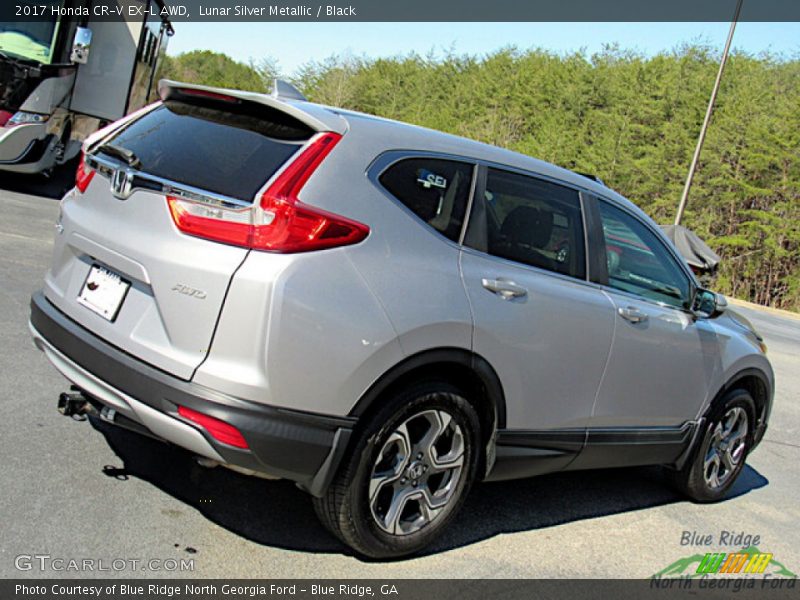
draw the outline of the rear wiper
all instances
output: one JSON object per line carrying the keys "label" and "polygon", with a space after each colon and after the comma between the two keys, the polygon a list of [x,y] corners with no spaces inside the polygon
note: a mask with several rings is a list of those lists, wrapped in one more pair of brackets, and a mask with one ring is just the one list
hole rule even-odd
{"label": "rear wiper", "polygon": [[97,150],[121,159],[126,162],[127,165],[132,167],[137,168],[141,165],[141,163],[137,156],[130,150],[123,147],[107,143],[99,147]]}

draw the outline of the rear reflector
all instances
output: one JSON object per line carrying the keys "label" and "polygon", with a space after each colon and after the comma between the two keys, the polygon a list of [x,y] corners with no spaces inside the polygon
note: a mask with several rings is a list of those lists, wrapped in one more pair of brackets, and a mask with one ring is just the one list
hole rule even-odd
{"label": "rear reflector", "polygon": [[85,192],[95,173],[95,171],[88,166],[85,161],[85,153],[81,151],[79,162],[76,173],[75,186],[81,193]]}
{"label": "rear reflector", "polygon": [[302,203],[298,197],[299,192],[342,136],[331,131],[316,136],[308,146],[291,162],[262,195],[260,202],[252,207],[243,209],[228,208],[172,196],[167,197],[171,214],[178,229],[187,234],[215,241],[254,249],[286,253],[304,252],[358,243],[368,235],[369,227],[355,221]]}
{"label": "rear reflector", "polygon": [[248,444],[238,429],[231,425],[213,417],[198,412],[183,406],[178,406],[178,414],[187,419],[194,422],[199,425],[211,435],[211,437],[220,442],[237,448],[248,449]]}

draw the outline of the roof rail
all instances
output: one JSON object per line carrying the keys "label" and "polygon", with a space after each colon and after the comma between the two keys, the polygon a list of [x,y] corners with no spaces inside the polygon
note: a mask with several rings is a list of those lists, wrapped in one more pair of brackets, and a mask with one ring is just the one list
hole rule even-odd
{"label": "roof rail", "polygon": [[289,99],[307,101],[307,98],[293,85],[287,81],[276,78],[273,81],[273,88],[271,94],[273,97],[283,99]]}
{"label": "roof rail", "polygon": [[576,174],[580,175],[596,182],[606,187],[607,187],[604,181],[599,177],[595,175],[587,173],[575,171]]}

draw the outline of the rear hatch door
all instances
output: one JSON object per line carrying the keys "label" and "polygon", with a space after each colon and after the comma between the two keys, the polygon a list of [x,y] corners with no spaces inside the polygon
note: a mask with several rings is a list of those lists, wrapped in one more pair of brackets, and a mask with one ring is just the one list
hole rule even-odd
{"label": "rear hatch door", "polygon": [[68,316],[113,345],[150,364],[187,380],[206,356],[229,283],[250,250],[186,235],[176,228],[166,198],[167,194],[211,200],[227,207],[249,207],[263,187],[315,133],[315,128],[282,110],[278,101],[265,105],[201,88],[188,94],[169,92],[164,100],[99,140],[93,139],[85,149],[84,192],[75,187],[63,200],[53,266],[46,278],[45,294],[49,300]]}

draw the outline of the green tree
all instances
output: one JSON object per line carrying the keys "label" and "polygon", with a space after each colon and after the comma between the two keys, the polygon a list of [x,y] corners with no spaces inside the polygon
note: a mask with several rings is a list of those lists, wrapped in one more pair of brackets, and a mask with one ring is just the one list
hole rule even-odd
{"label": "green tree", "polygon": [[249,65],[237,62],[224,54],[205,50],[196,50],[173,57],[165,56],[160,68],[159,77],[184,82],[234,89],[263,92],[269,88],[264,78],[263,68],[270,63],[263,63],[259,66]]}

